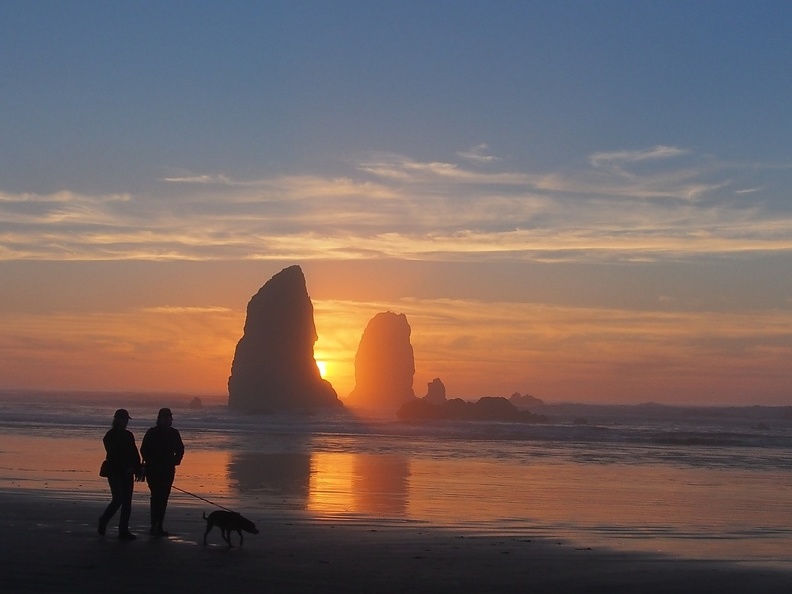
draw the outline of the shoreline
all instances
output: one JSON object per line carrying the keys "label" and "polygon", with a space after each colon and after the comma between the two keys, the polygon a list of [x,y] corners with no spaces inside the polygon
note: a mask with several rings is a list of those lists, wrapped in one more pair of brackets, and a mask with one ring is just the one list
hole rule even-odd
{"label": "shoreline", "polygon": [[770,593],[792,591],[792,572],[740,563],[692,560],[575,547],[552,539],[526,536],[475,536],[412,524],[402,526],[308,520],[276,514],[253,518],[261,533],[245,535],[244,546],[238,547],[238,535],[232,534],[233,549],[224,544],[216,527],[208,536],[208,547],[202,544],[205,523],[200,515],[206,510],[173,502],[169,507],[165,528],[173,535],[164,540],[147,536],[147,507],[135,501],[130,528],[139,535],[135,542],[119,541],[115,536],[118,517],[113,518],[104,537],[97,535],[96,521],[106,502],[75,500],[34,491],[0,492],[4,510],[0,524],[6,537],[0,540],[0,557],[5,560],[4,588],[16,593],[99,593],[115,587],[130,591],[140,588],[150,592],[253,590],[272,592],[414,592],[432,594],[462,591],[512,593],[532,591],[582,593],[619,591],[649,593],[671,592]]}

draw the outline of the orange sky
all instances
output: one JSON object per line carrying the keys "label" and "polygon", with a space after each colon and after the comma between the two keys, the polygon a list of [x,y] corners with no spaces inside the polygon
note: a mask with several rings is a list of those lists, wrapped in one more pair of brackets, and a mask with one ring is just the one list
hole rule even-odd
{"label": "orange sky", "polygon": [[[498,281],[473,268],[467,271],[474,279],[469,288],[455,287],[458,298],[440,297],[444,289],[428,283],[433,266],[382,261],[375,274],[370,263],[315,263],[304,266],[319,336],[314,355],[327,365],[326,376],[343,400],[354,386],[354,356],[364,327],[376,313],[389,310],[408,315],[416,361],[415,392],[424,396],[427,382],[440,376],[450,397],[509,396],[514,392],[529,393],[549,401],[769,403],[788,403],[791,313],[788,309],[733,310],[727,307],[702,311],[676,305],[670,296],[651,305],[628,302],[607,307],[596,286],[570,293],[562,302],[496,300],[474,280]],[[224,395],[234,348],[241,335],[247,301],[280,267],[276,263],[222,264],[71,263],[42,265],[4,296],[14,309],[0,314],[0,375],[6,388],[161,391]],[[522,268],[524,292],[530,298],[532,285],[541,284],[542,269]],[[52,270],[73,268],[60,282]],[[84,278],[84,283],[75,288],[72,278]]]}

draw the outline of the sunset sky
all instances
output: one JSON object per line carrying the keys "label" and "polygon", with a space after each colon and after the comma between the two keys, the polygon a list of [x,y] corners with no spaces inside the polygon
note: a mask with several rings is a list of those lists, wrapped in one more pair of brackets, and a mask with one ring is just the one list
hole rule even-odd
{"label": "sunset sky", "polygon": [[0,8],[0,389],[167,391],[224,396],[235,345],[241,336],[247,301],[271,276],[292,263],[302,266],[315,310],[316,355],[342,400],[354,386],[353,357],[365,325],[378,312],[406,313],[416,358],[415,392],[422,397],[430,380],[440,376],[450,398],[531,394],[550,402],[792,404],[792,2],[478,1],[76,1],[4,0]]}

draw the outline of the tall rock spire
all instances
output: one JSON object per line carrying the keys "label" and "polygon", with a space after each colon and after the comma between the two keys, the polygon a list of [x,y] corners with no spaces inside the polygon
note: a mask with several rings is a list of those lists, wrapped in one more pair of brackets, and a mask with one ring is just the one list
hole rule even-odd
{"label": "tall rock spire", "polygon": [[271,412],[301,410],[342,405],[330,383],[322,379],[314,358],[313,349],[317,336],[313,316],[313,306],[307,291],[305,278],[300,267],[295,265],[284,269],[269,280],[249,301],[243,335],[236,348],[228,383],[229,409],[246,412]]}
{"label": "tall rock spire", "polygon": [[413,347],[410,342],[411,329],[404,314],[398,314],[391,312],[383,312],[376,315],[371,319],[363,332],[355,359],[355,372],[356,386],[345,401],[352,407],[397,411],[405,402],[414,400],[413,379],[415,371]]}

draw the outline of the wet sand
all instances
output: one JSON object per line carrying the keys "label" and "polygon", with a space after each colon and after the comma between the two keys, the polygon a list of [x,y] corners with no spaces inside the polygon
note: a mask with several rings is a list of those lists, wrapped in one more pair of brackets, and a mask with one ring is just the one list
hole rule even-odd
{"label": "wet sand", "polygon": [[574,548],[559,541],[526,537],[485,537],[425,528],[414,524],[395,527],[373,523],[317,522],[280,516],[252,517],[262,532],[246,535],[244,546],[227,547],[216,528],[209,534],[209,546],[201,544],[205,525],[199,507],[170,505],[166,527],[173,534],[167,539],[151,539],[145,530],[147,510],[136,500],[131,527],[139,536],[135,542],[118,541],[115,517],[105,536],[98,536],[95,523],[104,505],[95,501],[75,500],[38,492],[16,491],[0,493],[2,504],[0,549],[3,591],[18,593],[84,593],[116,591],[174,592],[264,592],[371,593],[545,592],[736,593],[791,593],[792,573],[732,563],[680,560],[672,558]]}

